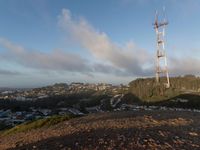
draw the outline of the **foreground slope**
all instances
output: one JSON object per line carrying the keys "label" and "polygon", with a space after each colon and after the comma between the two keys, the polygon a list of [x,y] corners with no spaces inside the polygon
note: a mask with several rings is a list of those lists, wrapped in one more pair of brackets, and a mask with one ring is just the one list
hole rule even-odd
{"label": "foreground slope", "polygon": [[162,149],[200,149],[200,113],[190,112],[185,112],[163,111],[157,110],[155,111],[134,111],[114,112],[93,114],[86,116],[69,120],[47,128],[42,128],[20,133],[14,135],[0,136],[0,149],[46,149],[50,150],[61,149],[114,149]]}

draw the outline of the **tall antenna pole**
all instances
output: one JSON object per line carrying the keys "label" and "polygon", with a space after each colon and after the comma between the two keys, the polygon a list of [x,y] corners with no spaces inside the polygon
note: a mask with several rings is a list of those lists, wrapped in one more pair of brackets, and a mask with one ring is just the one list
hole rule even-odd
{"label": "tall antenna pole", "polygon": [[[156,81],[159,85],[160,84],[160,80],[161,74],[166,77],[166,83],[164,83],[167,89],[168,87],[169,89],[170,85],[169,76],[167,64],[167,59],[165,49],[165,38],[164,40],[165,33],[165,29],[168,24],[168,23],[164,18],[164,21],[160,22],[158,20],[158,13],[156,10],[155,18],[154,27],[156,34],[156,45],[157,49],[156,58]],[[164,7],[163,10],[164,12]],[[164,64],[161,63],[163,62]]]}

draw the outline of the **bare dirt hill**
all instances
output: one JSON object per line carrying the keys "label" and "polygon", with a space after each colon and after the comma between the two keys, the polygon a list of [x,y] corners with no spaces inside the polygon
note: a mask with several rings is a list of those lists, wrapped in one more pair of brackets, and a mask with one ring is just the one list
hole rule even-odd
{"label": "bare dirt hill", "polygon": [[116,112],[92,114],[87,116],[66,121],[48,128],[37,129],[23,133],[18,133],[14,135],[4,136],[0,137],[0,150],[9,149],[40,149],[44,150],[69,149],[100,149],[98,150],[107,149],[133,149],[131,150],[160,149],[166,150],[169,149],[200,149],[200,113],[190,112],[158,111],[136,111]]}

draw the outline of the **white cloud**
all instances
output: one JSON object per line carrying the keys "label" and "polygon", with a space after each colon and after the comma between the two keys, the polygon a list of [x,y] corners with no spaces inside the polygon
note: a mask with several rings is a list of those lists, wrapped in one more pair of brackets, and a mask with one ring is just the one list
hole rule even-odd
{"label": "white cloud", "polygon": [[17,63],[23,66],[30,68],[46,71],[67,71],[72,72],[83,73],[91,77],[95,74],[93,73],[112,74],[118,76],[142,76],[150,74],[152,72],[151,69],[143,69],[143,67],[149,59],[149,54],[145,51],[139,48],[137,48],[133,42],[127,42],[122,48],[113,43],[110,39],[105,33],[95,30],[85,19],[81,18],[77,20],[73,19],[69,10],[63,8],[62,13],[59,17],[59,25],[63,27],[65,30],[71,34],[78,44],[80,44],[83,48],[88,50],[97,61],[93,62],[88,59],[85,59],[78,54],[70,53],[58,49],[51,51],[45,53],[37,50],[31,50],[20,45],[14,43],[4,38],[0,38],[0,46],[6,50],[2,52],[0,56],[2,60]]}
{"label": "white cloud", "polygon": [[59,17],[59,25],[76,40],[77,44],[78,43],[84,48],[88,50],[95,58],[119,70],[119,72],[124,72],[124,74],[128,74],[133,76],[137,76],[146,75],[152,72],[151,69],[144,69],[145,64],[149,63],[151,59],[150,60],[150,56],[147,51],[146,51],[135,46],[133,42],[129,42],[124,45],[126,46],[120,47],[113,43],[107,35],[106,33],[95,30],[84,18],[81,18],[77,20],[75,20],[72,16],[70,11],[66,9],[62,9],[62,13]]}
{"label": "white cloud", "polygon": [[41,52],[37,51],[32,51],[21,46],[13,43],[4,38],[0,38],[0,45],[7,49],[6,50],[2,55],[1,53],[2,58],[0,59],[3,59],[16,62],[24,66],[33,68],[38,69],[46,70],[63,71],[82,72],[85,72],[90,71],[87,60],[84,59],[78,55],[64,52],[65,51],[60,50],[56,50],[46,53]]}
{"label": "white cloud", "polygon": [[16,71],[12,71],[3,69],[0,69],[0,75],[3,76],[9,76],[20,75],[22,74]]}
{"label": "white cloud", "polygon": [[171,75],[182,75],[189,74],[200,75],[199,73],[200,71],[199,63],[200,65],[200,59],[195,58],[190,56],[186,57],[177,58],[171,58],[169,59],[170,61],[169,71]]}

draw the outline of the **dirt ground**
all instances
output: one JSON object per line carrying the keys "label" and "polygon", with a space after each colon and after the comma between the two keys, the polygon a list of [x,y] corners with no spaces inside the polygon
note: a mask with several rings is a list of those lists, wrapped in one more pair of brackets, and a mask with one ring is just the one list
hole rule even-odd
{"label": "dirt ground", "polygon": [[23,133],[1,137],[0,138],[0,150],[9,149],[31,149],[54,150],[60,149],[63,150],[79,150],[83,149],[88,150],[96,150],[94,149],[102,150],[106,149],[113,150],[123,149],[132,150],[161,150],[182,149],[193,150],[200,149],[200,113],[190,112],[160,111],[162,110],[144,111],[133,111],[113,112],[93,114],[63,122],[51,127],[38,129]]}

